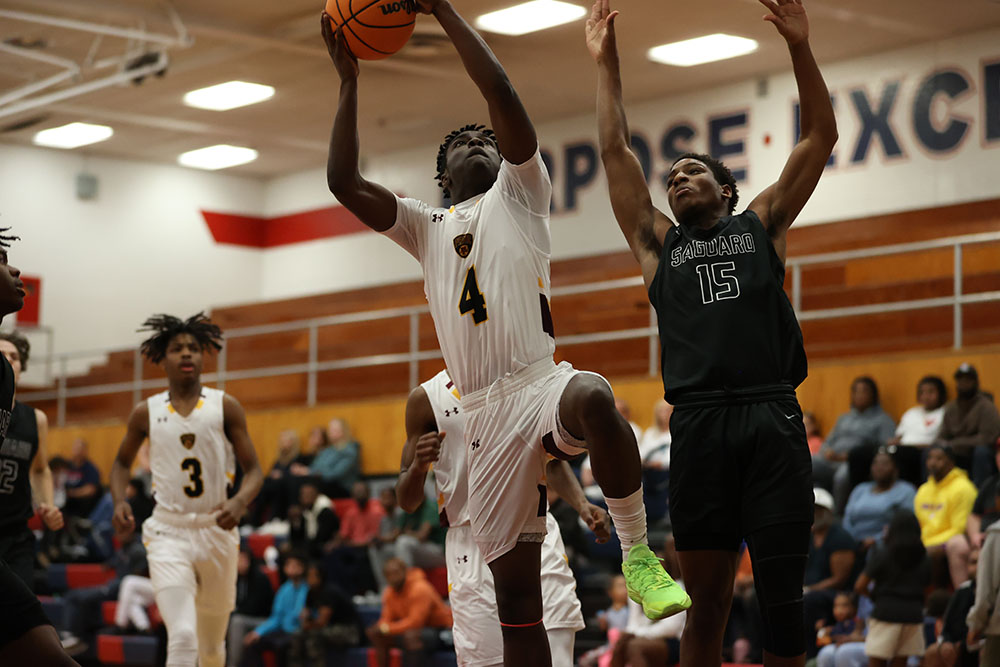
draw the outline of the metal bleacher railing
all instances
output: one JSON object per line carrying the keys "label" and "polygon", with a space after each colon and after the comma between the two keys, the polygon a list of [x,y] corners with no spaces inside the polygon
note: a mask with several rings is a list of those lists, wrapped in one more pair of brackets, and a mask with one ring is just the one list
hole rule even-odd
{"label": "metal bleacher railing", "polygon": [[[1000,291],[963,293],[963,247],[1000,242],[1000,231],[940,239],[791,258],[787,259],[787,268],[791,275],[791,300],[800,321],[820,320],[851,316],[946,307],[953,308],[953,348],[961,349],[963,337],[963,305],[1000,301]],[[204,381],[224,387],[226,381],[303,374],[307,376],[306,404],[313,407],[317,400],[317,374],[325,371],[408,363],[410,387],[418,383],[419,361],[442,358],[438,349],[419,350],[419,317],[428,312],[427,305],[416,306],[353,313],[274,324],[227,330],[226,339],[307,330],[309,339],[308,360],[303,363],[227,371],[225,347],[219,355],[217,372],[203,375]],[[940,297],[882,302],[874,304],[828,309],[802,310],[802,269],[809,266],[843,264],[853,260],[936,250],[951,248],[953,253],[953,289],[951,294]],[[323,327],[404,317],[409,320],[409,348],[407,352],[354,357],[328,361],[318,361],[318,330]],[[18,398],[25,401],[57,400],[57,425],[65,425],[67,398],[133,392],[133,403],[140,401],[143,390],[163,388],[164,379],[143,379],[140,352],[135,349],[132,381],[70,388],[66,385],[70,359],[115,351],[109,350],[62,354],[39,360],[57,368],[54,389],[22,393]],[[649,359],[648,372],[651,377],[657,375],[659,348],[654,311],[650,308],[649,325],[644,327],[562,336],[556,338],[557,346],[648,338]],[[641,286],[641,276],[553,288],[552,297],[574,295]],[[997,266],[1000,267],[1000,249],[997,250]]]}

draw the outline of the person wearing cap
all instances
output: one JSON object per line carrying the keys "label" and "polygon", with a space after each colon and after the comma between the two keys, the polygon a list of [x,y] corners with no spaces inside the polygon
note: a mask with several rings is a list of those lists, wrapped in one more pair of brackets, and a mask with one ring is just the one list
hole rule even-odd
{"label": "person wearing cap", "polygon": [[980,390],[978,372],[971,364],[962,363],[955,372],[957,397],[946,405],[941,429],[937,442],[952,448],[960,465],[970,471],[971,480],[980,487],[996,470],[994,462],[994,449],[1000,436],[1000,415],[991,397]]}
{"label": "person wearing cap", "polygon": [[[952,583],[956,588],[967,579],[967,561],[957,557],[958,550],[957,543],[967,541],[965,533],[969,516],[977,495],[976,487],[970,482],[965,471],[956,467],[954,454],[949,447],[936,443],[929,448],[927,460],[929,479],[918,489],[914,502],[914,511],[920,523],[922,540],[936,566],[946,559]],[[951,540],[955,542],[950,549],[947,545]]]}
{"label": "person wearing cap", "polygon": [[[804,581],[804,603],[807,632],[814,633],[817,620],[832,618],[833,601],[838,591],[849,589],[856,558],[857,543],[834,517],[834,497],[826,490],[817,486],[814,490],[814,518]],[[814,638],[807,645],[807,656],[814,657],[818,650]]]}

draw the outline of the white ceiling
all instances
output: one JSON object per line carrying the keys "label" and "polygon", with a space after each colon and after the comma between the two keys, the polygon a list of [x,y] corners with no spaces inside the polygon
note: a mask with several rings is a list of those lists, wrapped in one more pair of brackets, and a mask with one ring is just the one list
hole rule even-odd
{"label": "white ceiling", "polygon": [[[141,85],[122,84],[0,118],[0,142],[28,144],[36,131],[76,120],[113,125],[114,138],[80,150],[95,155],[173,163],[181,152],[217,143],[247,145],[260,150],[259,160],[228,171],[245,175],[268,177],[323,165],[339,83],[319,34],[320,0],[67,0],[0,0],[0,9],[108,24],[176,37],[168,9],[173,6],[194,43],[168,48],[170,64],[163,77],[148,76]],[[617,0],[621,15],[618,26],[627,102],[637,102],[788,69],[787,51],[772,27],[760,20],[765,11],[756,0],[704,0],[684,3],[664,0]],[[365,152],[382,153],[432,142],[456,125],[485,118],[485,107],[431,17],[419,17],[416,38],[399,54],[378,63],[362,62],[360,98],[361,133]],[[811,19],[813,48],[821,64],[999,26],[1000,4],[995,0],[955,0],[949,9],[935,0],[806,0]],[[579,22],[519,37],[487,36],[537,123],[593,109],[595,76],[582,39],[583,23]],[[92,61],[122,55],[131,44],[124,38],[104,37],[95,47],[93,34],[0,16],[0,40],[43,41],[34,52],[83,62],[90,54]],[[647,62],[644,53],[650,46],[715,32],[736,34],[760,40],[760,51],[742,58],[690,68],[674,68]],[[180,102],[186,91],[234,79],[270,84],[278,90],[273,100],[226,112],[191,109]],[[59,72],[59,67],[0,52],[0,94]],[[515,0],[453,0],[467,18],[512,4]],[[115,73],[114,67],[84,72],[83,82]],[[29,127],[10,129],[31,120]]]}

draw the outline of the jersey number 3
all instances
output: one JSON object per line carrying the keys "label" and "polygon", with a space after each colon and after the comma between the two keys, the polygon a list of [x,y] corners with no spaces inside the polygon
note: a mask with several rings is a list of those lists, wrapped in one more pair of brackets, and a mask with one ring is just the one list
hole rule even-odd
{"label": "jersey number 3", "polygon": [[487,320],[488,316],[485,299],[479,288],[476,276],[475,266],[471,266],[468,271],[458,306],[460,314],[463,316],[471,312],[473,317],[473,322],[477,325]]}
{"label": "jersey number 3", "polygon": [[183,487],[184,492],[188,497],[195,498],[199,497],[203,494],[204,488],[202,477],[202,468],[199,460],[195,458],[186,458],[181,463],[181,469],[189,472],[190,476],[190,485]]}

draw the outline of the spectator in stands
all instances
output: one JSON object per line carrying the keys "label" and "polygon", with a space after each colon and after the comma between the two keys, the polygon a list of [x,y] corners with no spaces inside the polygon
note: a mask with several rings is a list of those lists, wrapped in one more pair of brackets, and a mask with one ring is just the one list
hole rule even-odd
{"label": "spectator in stands", "polygon": [[384,513],[379,526],[378,534],[369,550],[369,561],[379,589],[383,589],[388,583],[384,580],[383,569],[386,561],[395,556],[395,543],[401,533],[401,524],[404,513],[398,504],[395,487],[391,486],[382,489],[379,496],[379,501],[382,506]]}
{"label": "spectator in stands", "polygon": [[601,631],[607,634],[609,642],[589,651],[579,658],[579,667],[596,667],[600,664],[604,665],[611,657],[612,645],[609,641],[613,635],[616,639],[626,629],[629,616],[628,593],[624,577],[616,574],[612,579],[606,591],[611,603],[608,608],[598,611],[596,618],[597,625]]}
{"label": "spectator in stands", "polygon": [[633,431],[638,443],[642,437],[642,430],[631,418],[631,411],[630,406],[626,400],[620,397],[615,397],[615,407],[622,416],[629,424]]}
{"label": "spectator in stands", "polygon": [[286,556],[283,571],[287,579],[277,591],[269,617],[244,637],[243,642],[245,648],[239,664],[244,667],[263,667],[263,651],[272,650],[279,655],[279,663],[284,664],[283,658],[293,635],[300,629],[300,615],[305,603],[309,587],[305,580],[306,559],[300,554],[292,553]]}
{"label": "spectator in stands", "polygon": [[845,510],[843,521],[843,527],[861,547],[865,552],[881,539],[884,530],[897,510],[901,509],[912,510],[916,491],[911,483],[899,480],[895,462],[887,448],[881,447],[872,461],[871,474],[873,481],[860,484],[852,491]]}
{"label": "spectator in stands", "polygon": [[952,584],[956,587],[966,580],[967,572],[967,545],[965,533],[969,516],[977,495],[975,487],[969,480],[965,471],[955,466],[954,455],[949,447],[936,444],[928,449],[927,466],[931,477],[918,489],[914,503],[914,509],[922,530],[923,542],[935,564],[936,581],[941,581],[941,564],[947,562]]}
{"label": "spectator in stands", "polygon": [[339,418],[335,418],[329,421],[326,433],[328,444],[317,451],[310,467],[312,474],[322,478],[321,487],[325,494],[332,498],[348,497],[350,490],[360,476],[360,444],[351,438],[350,430],[345,421]]}
{"label": "spectator in stands", "polygon": [[335,537],[340,526],[340,522],[330,499],[319,492],[316,482],[307,479],[299,489],[299,503],[288,508],[289,540],[291,549],[307,554],[314,559],[322,555],[324,547]]}
{"label": "spectator in stands", "polygon": [[308,466],[304,465],[304,458],[301,453],[299,436],[294,430],[288,429],[279,433],[277,457],[264,481],[260,492],[254,502],[249,524],[258,526],[271,519],[286,520],[289,503],[298,499],[297,495],[292,497],[292,484],[294,477],[291,468],[296,465],[301,466],[308,474]]}
{"label": "spectator in stands", "polygon": [[151,580],[148,576],[131,574],[123,578],[120,585],[114,620],[117,632],[125,633],[133,630],[140,633],[148,633],[152,627],[146,609],[155,602],[155,598]]}
{"label": "spectator in stands", "polygon": [[639,442],[640,457],[644,468],[649,469],[669,469],[671,436],[669,426],[674,407],[661,398],[655,405],[653,410],[654,422],[643,434]]}
{"label": "spectator in stands", "polygon": [[993,451],[1000,436],[1000,415],[991,397],[980,390],[977,370],[968,363],[962,363],[955,372],[957,397],[945,406],[943,421],[937,442],[951,447],[959,464],[971,473],[971,478],[976,485],[982,485],[991,475],[996,474]]}
{"label": "spectator in stands", "polygon": [[445,566],[444,547],[446,530],[441,524],[436,502],[425,496],[423,503],[412,513],[403,513],[400,519],[400,533],[394,544],[395,555],[406,563],[407,567],[432,568]]}
{"label": "spectator in stands", "polygon": [[352,595],[374,589],[376,584],[368,556],[369,549],[375,542],[384,513],[383,507],[377,500],[370,498],[370,489],[365,481],[357,481],[352,488],[352,496],[353,502],[342,518],[339,534],[325,546],[327,575],[330,580]]}
{"label": "spectator in stands", "polygon": [[927,447],[937,441],[943,422],[945,404],[947,400],[947,389],[942,379],[936,376],[926,376],[919,381],[917,388],[917,405],[906,411],[901,418],[894,437],[888,443],[893,450],[902,478],[914,484],[921,484],[925,478],[922,459]]}
{"label": "spectator in stands", "polygon": [[[850,587],[852,583],[852,573],[855,565],[857,545],[848,532],[835,520],[833,497],[827,490],[816,487],[814,491],[814,520],[804,580],[804,608],[807,632],[814,633],[819,620],[831,618],[833,603],[836,592]],[[817,648],[814,641],[810,641],[807,653],[811,657],[816,655]]]}
{"label": "spectator in stands", "polygon": [[119,536],[120,546],[106,565],[114,571],[114,578],[100,586],[80,588],[68,591],[64,598],[66,605],[66,626],[61,638],[64,649],[71,655],[76,655],[85,651],[88,647],[87,636],[102,625],[101,607],[103,602],[117,600],[122,580],[126,575],[145,575],[148,570],[145,550],[140,539],[134,534]]}
{"label": "spectator in stands", "polygon": [[813,412],[807,411],[803,411],[803,424],[806,432],[809,449],[812,455],[816,455],[822,447],[823,441],[816,418]]}
{"label": "spectator in stands", "polygon": [[340,589],[326,584],[322,567],[316,563],[311,563],[307,572],[307,581],[309,588],[305,604],[300,615],[301,629],[292,639],[289,651],[288,667],[325,667],[327,663],[327,650],[340,649],[358,645],[360,638],[360,619],[352,600]]}
{"label": "spectator in stands", "polygon": [[847,464],[850,452],[861,447],[875,448],[888,442],[895,432],[895,424],[889,415],[881,408],[877,385],[871,377],[863,376],[855,379],[851,388],[851,408],[848,412],[840,416],[818,454],[813,457],[814,475],[817,485],[833,492],[836,508],[841,509],[845,506],[851,487],[850,471]]}
{"label": "spectator in stands", "polygon": [[[657,621],[651,621],[644,614],[640,605],[630,601],[628,605],[629,615],[625,631],[615,640],[610,667],[647,667],[673,665],[679,661],[680,653],[680,639],[686,620],[686,611]],[[683,587],[673,536],[669,534],[665,541],[663,560],[664,569],[673,577],[678,585]]]}
{"label": "spectator in stands", "polygon": [[66,493],[66,503],[64,509],[65,515],[86,519],[97,504],[102,494],[100,472],[88,457],[88,447],[86,441],[78,437],[72,444],[71,457],[66,473],[65,483]]}
{"label": "spectator in stands", "polygon": [[141,477],[134,477],[130,480],[126,490],[126,499],[131,507],[135,524],[138,529],[147,518],[151,515],[153,508],[153,499],[148,495],[147,487]]}
{"label": "spectator in stands", "polygon": [[979,663],[977,654],[969,650],[967,645],[968,627],[966,619],[975,599],[975,584],[979,552],[974,550],[969,559],[969,579],[957,588],[949,600],[942,619],[941,628],[936,641],[928,646],[924,658],[924,667],[976,667]]}
{"label": "spectator in stands", "polygon": [[871,597],[875,605],[871,615],[865,647],[871,667],[880,667],[899,663],[897,659],[912,656],[923,656],[925,646],[923,628],[924,590],[931,579],[931,565],[921,535],[921,527],[915,515],[907,510],[900,510],[892,518],[883,544],[876,548],[869,557],[864,572],[858,579],[854,590],[860,595],[867,594],[872,584]]}
{"label": "spectator in stands", "polygon": [[848,664],[857,663],[859,657],[862,664],[866,664],[863,643],[865,639],[865,624],[858,614],[858,596],[854,593],[843,591],[837,593],[833,605],[833,625],[827,625],[820,629],[817,635],[817,645],[821,646],[817,659],[816,667],[844,667]]}
{"label": "spectator in stands", "polygon": [[242,654],[244,638],[251,628],[258,626],[265,621],[270,613],[274,596],[274,591],[270,580],[263,570],[260,561],[255,558],[249,547],[244,545],[239,550],[236,605],[230,620],[229,629],[227,633],[227,664],[231,667],[238,665]]}
{"label": "spectator in stands", "polygon": [[1000,664],[1000,607],[997,603],[1000,596],[1000,523],[994,523],[986,531],[986,535],[979,558],[976,580],[974,602],[967,615],[968,632],[966,641],[969,648],[981,645],[980,664],[992,666]]}
{"label": "spectator in stands", "polygon": [[401,559],[390,559],[384,566],[384,575],[389,584],[383,592],[381,615],[377,623],[367,629],[367,634],[374,648],[378,667],[389,667],[389,649],[396,645],[404,650],[404,664],[417,665],[424,664],[426,656],[440,644],[439,634],[442,629],[450,628],[453,622],[451,611],[428,581],[422,570],[415,568],[408,569]]}

